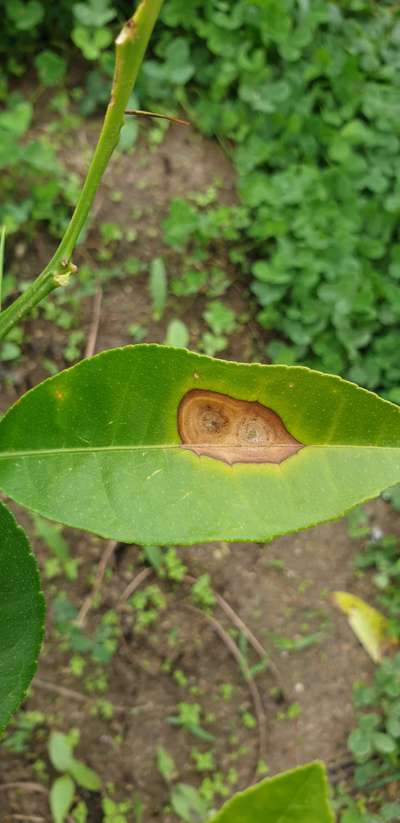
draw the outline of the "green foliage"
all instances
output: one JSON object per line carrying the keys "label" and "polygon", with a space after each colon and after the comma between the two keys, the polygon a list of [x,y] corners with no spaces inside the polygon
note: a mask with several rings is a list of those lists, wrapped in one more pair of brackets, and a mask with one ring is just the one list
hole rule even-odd
{"label": "green foliage", "polygon": [[397,485],[387,490],[384,494],[384,499],[390,501],[395,511],[400,512],[400,484]]}
{"label": "green foliage", "polygon": [[359,713],[356,727],[349,736],[348,745],[358,765],[354,777],[356,787],[360,790],[365,791],[367,796],[372,794],[372,790],[392,780],[396,780],[400,771],[400,653],[391,659],[387,658],[377,668],[371,685],[357,684],[354,690],[354,703]]}
{"label": "green foliage", "polygon": [[33,116],[33,106],[18,91],[7,95],[7,106],[0,114],[0,169],[2,169],[0,191],[0,222],[5,225],[8,235],[23,228],[25,234],[30,237],[36,224],[45,223],[52,234],[60,236],[66,225],[69,209],[77,194],[76,178],[72,175],[68,175],[57,160],[55,151],[48,138],[44,136],[30,138],[28,132]]}
{"label": "green foliage", "polygon": [[175,582],[181,582],[187,573],[187,568],[180,558],[175,548],[171,547],[162,549],[157,546],[148,546],[143,548],[144,555],[146,559],[156,572],[159,577],[168,579]]}
{"label": "green foliage", "polygon": [[[147,545],[194,543],[222,539],[263,540],[333,518],[399,480],[400,409],[336,377],[297,367],[267,366],[215,360],[180,349],[147,344],[107,351],[47,380],[20,399],[0,420],[0,485],[16,501],[61,523],[93,531],[108,538]],[[256,400],[279,415],[290,433],[305,447],[278,465],[270,463],[234,463],[199,455],[182,446],[177,427],[177,412],[184,394],[194,389],[226,393],[241,400]]]}
{"label": "green foliage", "polygon": [[[179,0],[169,0],[161,13],[166,31],[155,46],[156,59],[147,61],[141,80],[142,96],[156,100],[179,94],[175,84],[185,84],[185,93],[178,89],[199,129],[233,143],[232,153],[238,176],[238,190],[246,217],[245,240],[251,252],[245,255],[245,270],[253,275],[251,288],[260,306],[259,321],[268,332],[278,332],[286,342],[271,341],[266,350],[274,362],[301,362],[317,368],[339,372],[368,387],[384,389],[390,398],[399,400],[400,368],[397,355],[397,328],[399,320],[399,237],[398,228],[399,190],[397,157],[399,136],[398,16],[388,5],[365,2],[329,3],[319,0],[303,8],[294,0],[268,0],[250,3],[238,0],[233,9],[227,4],[195,2],[188,6]],[[168,240],[183,247],[194,225],[193,209],[181,201],[172,206]],[[180,25],[186,39],[175,36]],[[171,71],[171,53],[175,62]]]}
{"label": "green foliage", "polygon": [[67,815],[72,805],[75,793],[75,786],[73,780],[69,775],[65,774],[55,780],[50,790],[49,800],[52,816],[54,823],[64,823]]}
{"label": "green foliage", "polygon": [[164,262],[162,258],[155,258],[152,262],[150,268],[149,289],[153,304],[153,316],[155,320],[159,321],[162,317],[165,307],[167,296],[167,276]]}
{"label": "green foliage", "polygon": [[34,519],[35,532],[36,536],[42,539],[50,551],[52,556],[45,561],[45,574],[48,579],[52,579],[64,573],[68,579],[75,580],[78,574],[79,558],[75,559],[71,557],[69,545],[63,536],[61,527],[43,519],[36,515]]}
{"label": "green foliage", "polygon": [[51,50],[44,50],[38,54],[34,61],[38,74],[39,82],[45,86],[54,86],[60,83],[64,78],[66,73],[67,67],[66,61],[54,52]]}
{"label": "green foliage", "polygon": [[57,777],[51,786],[49,800],[54,823],[64,823],[76,797],[77,785],[88,791],[98,791],[101,787],[101,780],[98,775],[81,761],[77,760],[74,756],[74,749],[80,736],[72,732],[67,735],[54,730],[50,735],[48,746],[49,758],[55,770],[62,773],[62,777]]}
{"label": "green foliage", "polygon": [[138,632],[143,631],[155,622],[159,615],[160,611],[166,607],[166,599],[161,590],[158,586],[153,584],[133,594],[129,601],[135,611],[135,628]]}
{"label": "green foliage", "polygon": [[[324,370],[337,371],[370,388],[383,390],[394,401],[399,400],[400,369],[396,352],[396,330],[400,312],[398,296],[399,264],[397,152],[398,148],[397,15],[387,5],[358,2],[346,4],[317,2],[305,10],[293,0],[237,1],[234,11],[215,2],[191,3],[190,15],[181,0],[168,0],[162,12],[163,29],[139,81],[139,94],[146,105],[154,101],[184,101],[200,130],[229,142],[237,171],[242,226],[241,237],[232,240],[235,263],[252,276],[251,289],[260,306],[259,321],[272,338],[266,348],[273,362],[302,363]],[[61,35],[67,35],[87,60],[99,59],[99,67],[88,75],[88,89],[82,104],[87,112],[108,95],[109,54],[113,25],[131,9],[128,1],[87,0],[73,4],[64,0],[55,9],[40,0],[22,5],[18,0],[6,0],[4,32],[0,44],[10,72],[21,73],[38,42],[44,45],[34,60],[41,82],[49,85],[63,80],[67,58],[53,47]],[[65,221],[63,186],[54,183],[26,198],[21,197],[20,184],[33,171],[30,152],[15,169],[18,179],[3,194],[3,218],[13,231],[28,220],[45,219],[57,234]],[[198,221],[197,209],[180,199],[173,205],[166,237],[177,247],[184,248]],[[186,277],[172,282],[172,290],[199,288],[205,272],[187,269]],[[201,346],[212,355],[225,349],[223,333],[207,332]],[[45,173],[51,165],[49,156],[41,160]],[[211,224],[216,225],[216,208],[211,208]],[[203,245],[213,240],[205,229]],[[9,142],[10,154],[17,155],[16,147]]]}
{"label": "green foliage", "polygon": [[49,86],[64,78],[65,68],[61,71],[61,64],[65,64],[63,57],[53,50],[49,51],[47,46],[59,49],[61,42],[63,52],[75,45],[85,59],[91,61],[100,57],[105,49],[110,46],[113,38],[113,28],[109,26],[117,16],[121,19],[133,11],[129,0],[110,2],[110,0],[85,0],[81,2],[71,2],[71,0],[60,0],[56,7],[45,0],[29,0],[25,3],[20,0],[5,0],[2,31],[0,37],[0,54],[4,59],[4,67],[9,74],[20,75],[27,71],[31,55],[41,49],[40,56],[45,55],[35,67],[38,71],[40,81]]}
{"label": "green foliage", "polygon": [[74,24],[71,35],[73,41],[87,60],[97,60],[101,54],[112,42],[112,32],[108,24],[116,15],[116,9],[110,4],[109,0],[87,0],[87,2],[78,2],[73,5]]}
{"label": "green foliage", "polygon": [[6,749],[16,754],[23,754],[28,748],[31,739],[36,729],[45,724],[45,715],[39,711],[20,711],[14,719],[11,729],[6,736],[2,738],[1,745]]}
{"label": "green foliage", "polygon": [[140,801],[136,805],[134,818],[132,818],[132,804],[130,800],[118,802],[108,797],[102,799],[102,808],[103,814],[102,823],[130,823],[131,819],[138,823],[142,820],[140,808]]}
{"label": "green foliage", "polygon": [[186,823],[205,823],[208,818],[208,811],[206,803],[197,790],[192,786],[180,783],[174,786],[171,792],[171,805],[180,820]]}
{"label": "green foliage", "polygon": [[182,321],[178,319],[174,319],[168,325],[165,344],[170,346],[186,348],[189,342],[189,333],[186,324]]}
{"label": "green foliage", "polygon": [[177,773],[175,764],[173,758],[165,748],[161,746],[157,747],[156,757],[157,767],[164,780],[168,783],[175,777]]}
{"label": "green foliage", "polygon": [[169,717],[168,721],[171,725],[180,726],[193,735],[205,741],[210,742],[215,741],[215,736],[201,726],[201,705],[196,703],[189,704],[185,702],[180,702],[178,705],[178,715]]}
{"label": "green foliage", "polygon": [[8,509],[0,501],[0,592],[1,614],[0,637],[0,733],[4,728],[11,715],[22,701],[35,671],[43,637],[44,619],[44,601],[41,593],[37,563],[32,553],[25,533],[16,523]]}
{"label": "green foliage", "polygon": [[356,568],[362,570],[369,569],[373,572],[372,581],[377,588],[377,603],[389,621],[389,632],[392,638],[400,638],[400,550],[398,541],[394,536],[388,535],[378,540],[369,542],[356,558]]}
{"label": "green foliage", "polygon": [[[388,802],[386,786],[397,781],[400,775],[400,652],[391,657],[387,656],[376,669],[371,683],[357,683],[354,688],[353,701],[357,715],[357,723],[348,740],[348,746],[357,765],[353,778],[358,797],[357,801],[347,797],[338,802],[343,810],[339,823],[395,823],[399,816],[399,804]],[[370,538],[357,556],[355,564],[358,572],[368,572],[377,592],[376,600],[389,618],[390,633],[397,646],[400,634],[399,572],[400,558],[398,541],[395,537],[388,535],[375,540]]]}
{"label": "green foliage", "polygon": [[[233,9],[225,2],[195,0],[189,11],[181,0],[166,3],[163,22],[174,31],[161,37],[143,76],[142,96],[188,102],[194,118],[207,133],[218,132],[232,146],[242,206],[205,209],[214,199],[206,197],[194,207],[177,200],[165,225],[166,241],[176,249],[192,248],[185,272],[170,283],[175,296],[208,290],[204,319],[209,328],[199,344],[209,355],[223,350],[238,321],[233,311],[218,300],[230,282],[215,265],[206,273],[199,264],[215,240],[230,240],[230,261],[253,276],[251,289],[260,306],[259,321],[268,332],[280,332],[284,339],[270,342],[266,351],[275,362],[305,363],[346,373],[369,387],[385,387],[394,401],[399,399],[395,332],[400,313],[397,289],[400,255],[396,223],[400,204],[395,159],[398,146],[396,16],[357,0],[347,5],[317,3],[301,6],[293,0],[239,0]],[[299,370],[238,371],[228,379],[228,365],[188,359],[184,368],[179,353],[155,363],[154,373],[143,370],[148,393],[139,393],[130,369],[120,371],[114,354],[107,380],[92,367],[93,386],[78,380],[78,392],[73,392],[76,371],[42,386],[0,422],[2,485],[27,505],[50,516],[123,539],[132,539],[127,500],[156,530],[143,533],[150,543],[177,536],[168,530],[168,519],[182,521],[184,541],[198,539],[192,524],[200,522],[207,540],[226,535],[225,508],[238,536],[251,535],[270,496],[280,525],[269,524],[262,537],[331,517],[397,479],[398,418],[394,409],[344,384]],[[182,391],[197,386],[199,363],[205,387],[258,399],[263,391],[304,440],[306,472],[278,470],[290,492],[279,509],[282,491],[270,469],[254,470],[253,484],[248,483],[249,471],[202,462],[204,473],[200,478],[198,455],[184,453],[176,436],[176,410]],[[5,31],[14,46],[7,55],[7,71],[20,75],[38,40],[44,46],[33,62],[42,87],[64,83],[68,60],[41,33],[54,20],[51,38],[66,32],[86,60],[100,60],[101,72],[88,77],[92,90],[85,110],[103,98],[102,75],[108,73],[107,51],[120,4],[104,0],[60,4],[53,18],[42,0],[5,0]],[[0,119],[4,157],[13,171],[5,180],[1,219],[9,231],[33,233],[37,222],[45,221],[54,235],[63,233],[67,207],[76,194],[45,139],[28,137],[33,107],[22,97],[10,93]],[[324,823],[332,820],[322,767],[314,764],[259,784],[230,802],[213,820],[273,820]],[[382,711],[363,714],[348,743],[359,764],[357,778],[364,787],[369,760],[379,757],[397,767],[400,732],[398,658],[378,670]],[[101,779],[73,755],[76,739],[56,732],[49,739],[49,758],[60,775],[51,786],[50,802],[54,823],[64,823],[74,801],[77,786],[97,792]],[[115,613],[104,615],[95,641],[70,625],[73,607],[61,628],[72,648],[105,663],[114,651],[119,629]],[[195,789],[180,783],[171,790],[171,806],[187,823],[200,823],[209,815],[203,798]],[[151,586],[131,598],[139,629],[149,625],[166,603],[159,586]],[[162,319],[169,286],[162,257],[151,264],[149,285],[155,321]],[[202,727],[200,705],[180,703],[170,722],[206,741],[215,739]],[[0,505],[1,537],[8,553],[2,576],[9,575],[11,550],[26,541]],[[159,575],[180,580],[186,569],[152,545],[146,556]],[[103,463],[94,490],[90,485],[99,453],[133,451],[133,463]],[[399,581],[392,555],[378,567],[377,585],[386,592]],[[56,527],[43,537],[65,572],[70,558]],[[193,586],[192,597],[205,609],[215,602],[206,574]],[[103,260],[110,259],[108,245],[122,240],[122,231],[114,223],[101,226]],[[241,508],[229,507],[242,490],[256,510],[251,525],[240,523]],[[144,407],[144,435],[132,425],[130,389]],[[174,509],[194,488],[196,502],[208,491],[204,509],[194,509],[186,523],[187,509]],[[131,808],[104,798],[105,819],[122,821]],[[187,328],[180,320],[168,328],[167,339],[180,347],[188,344]],[[70,362],[79,356],[82,333],[72,330],[64,354]],[[166,469],[171,473],[152,484],[144,515],[140,508],[145,483]],[[10,359],[19,355],[19,336],[2,345],[1,356]],[[193,751],[199,771],[213,769],[212,755]],[[173,778],[173,765],[159,749],[159,768],[166,780]],[[101,426],[117,412],[112,449]],[[115,476],[128,493],[117,511]],[[348,418],[361,416],[360,444]],[[84,821],[87,808],[83,802],[74,809],[74,820]],[[399,804],[387,804],[384,820],[395,819]],[[343,419],[326,414],[339,398]],[[357,698],[363,708],[377,699],[360,691]],[[137,132],[135,127],[123,137],[123,148],[132,145]],[[218,528],[204,517],[213,501]],[[242,720],[249,729],[257,722],[247,711]],[[298,716],[299,704],[291,704],[286,718]],[[36,622],[41,613],[35,575]],[[94,515],[83,492],[90,486]],[[269,479],[257,498],[255,492],[264,476]],[[120,386],[126,387],[125,407],[120,405]],[[349,473],[351,483],[342,490],[338,485]],[[105,410],[98,399],[107,384]],[[310,512],[305,505],[305,489],[314,506]],[[126,440],[130,424],[138,440]],[[160,452],[165,466],[150,462]],[[89,397],[101,411],[99,424]],[[150,463],[138,468],[138,453]],[[25,659],[32,674],[32,650]],[[160,127],[153,138],[155,144],[164,133]],[[79,673],[82,658],[71,659]],[[181,461],[171,472],[169,459]],[[54,428],[39,424],[55,420]]]}
{"label": "green foliage", "polygon": [[241,823],[245,821],[256,823],[288,823],[333,823],[333,817],[328,804],[328,797],[326,777],[321,764],[314,763],[285,773],[274,778],[268,778],[243,792],[238,794],[224,806],[215,816],[211,818],[210,823]]}
{"label": "green foliage", "polygon": [[191,590],[193,601],[203,609],[209,609],[213,607],[217,601],[210,585],[210,578],[209,574],[203,574],[197,578],[196,582],[192,585]]}
{"label": "green foliage", "polygon": [[[80,655],[90,655],[90,659],[96,663],[105,664],[110,661],[117,647],[117,642],[120,632],[117,614],[111,610],[103,614],[99,624],[92,635],[86,634],[74,621],[77,616],[77,609],[61,592],[54,600],[52,605],[55,627],[63,638],[63,647]],[[77,662],[77,658],[74,659],[74,672],[76,667],[78,668],[77,674],[81,673],[79,669],[83,665]]]}

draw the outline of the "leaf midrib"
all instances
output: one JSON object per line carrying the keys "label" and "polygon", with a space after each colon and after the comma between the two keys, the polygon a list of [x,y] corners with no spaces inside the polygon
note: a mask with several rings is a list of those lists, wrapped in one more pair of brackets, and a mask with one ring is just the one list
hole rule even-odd
{"label": "leaf midrib", "polygon": [[[216,448],[216,444],[192,443],[178,443],[172,444],[131,444],[100,446],[91,445],[79,447],[60,447],[49,449],[12,450],[0,452],[0,460],[7,460],[22,457],[56,456],[62,454],[85,454],[89,453],[145,451],[170,450],[186,450],[212,448]],[[400,446],[344,444],[307,444],[301,451],[313,449],[327,450],[350,449],[361,451],[370,450],[400,452]],[[224,448],[234,448],[238,450],[242,448],[248,449],[248,446],[231,445],[224,444]],[[288,444],[276,444],[267,447],[269,449],[280,448]]]}

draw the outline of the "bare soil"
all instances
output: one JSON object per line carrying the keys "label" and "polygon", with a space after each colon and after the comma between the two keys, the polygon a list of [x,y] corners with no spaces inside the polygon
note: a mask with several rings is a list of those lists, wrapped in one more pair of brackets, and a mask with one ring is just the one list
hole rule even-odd
{"label": "bare soil", "polygon": [[[253,782],[260,755],[267,763],[270,774],[321,757],[337,778],[336,766],[347,762],[346,739],[353,722],[351,695],[353,682],[370,677],[373,667],[342,616],[332,607],[330,596],[334,590],[348,590],[365,597],[372,595],[367,579],[354,576],[353,561],[362,543],[349,539],[345,521],[324,525],[267,545],[222,543],[177,550],[193,578],[208,572],[213,590],[223,596],[265,648],[271,663],[255,677],[265,714],[265,741],[260,752],[260,724],[247,728],[246,711],[257,717],[249,685],[226,643],[205,615],[193,611],[189,583],[159,582],[168,604],[147,632],[136,632],[131,608],[120,608],[120,595],[131,580],[146,567],[139,546],[118,547],[105,578],[101,594],[88,615],[85,631],[92,634],[110,608],[120,615],[120,632],[116,653],[103,667],[89,660],[80,678],[71,674],[70,655],[55,625],[53,604],[61,589],[78,610],[91,590],[94,576],[107,542],[65,529],[72,556],[80,559],[78,580],[45,577],[49,549],[35,537],[48,607],[47,637],[38,673],[24,708],[43,712],[46,718],[20,756],[0,748],[0,823],[22,820],[51,821],[47,796],[39,787],[48,785],[54,776],[46,751],[49,730],[78,728],[82,734],[76,754],[100,774],[105,784],[114,783],[116,799],[140,797],[144,805],[143,823],[172,822],[178,820],[168,808],[169,790],[156,768],[155,747],[162,745],[175,759],[179,781],[197,786],[203,776],[196,771],[191,751],[213,749],[217,770],[226,776],[231,768],[237,769],[236,790]],[[190,132],[173,128],[147,161],[143,144],[135,154],[120,156],[114,163],[101,193],[85,251],[79,252],[76,263],[94,260],[98,241],[97,222],[111,219],[125,227],[133,226],[132,207],[143,209],[134,250],[125,243],[113,251],[117,260],[132,252],[147,262],[157,253],[160,221],[173,197],[203,190],[218,176],[225,182],[220,197],[230,203],[234,197],[232,168],[218,146]],[[148,340],[163,341],[168,318],[182,315],[189,327],[193,349],[201,331],[204,296],[182,301],[171,299],[163,323],[153,322],[146,275],[105,284],[97,351],[131,342],[127,327],[136,321],[148,327]],[[22,390],[44,378],[43,356],[51,357],[62,367],[66,333],[41,319],[26,324],[27,340],[23,363],[6,367],[12,382],[5,380],[0,395],[0,410],[4,410]],[[215,744],[206,743],[168,722],[181,701],[201,704],[204,727],[215,735]],[[248,329],[233,336],[226,356],[250,361],[263,350],[260,335],[251,321]],[[381,501],[368,504],[372,523],[385,532],[400,534],[400,521],[387,504]],[[224,299],[238,311],[248,310],[248,293],[232,271],[233,284]],[[81,791],[89,809],[88,823],[102,822],[100,795]],[[93,715],[93,707],[100,696],[116,707],[110,720]],[[94,301],[90,297],[81,308],[80,324],[89,335]],[[81,136],[83,150],[72,158],[79,171],[86,160],[86,149],[93,141],[93,134]],[[218,605],[213,615],[229,635],[233,625]],[[106,691],[88,692],[87,679],[97,682],[106,673]],[[23,255],[17,260],[23,274],[30,271],[32,259]],[[227,265],[225,250],[215,246],[215,260]],[[123,193],[122,202],[110,204],[110,193],[117,190]],[[249,666],[258,662],[257,654],[247,647]],[[32,534],[28,515],[17,514]],[[176,254],[170,253],[167,266],[178,265]],[[42,241],[43,256],[50,245],[46,237]],[[224,797],[216,796],[215,806],[222,804]],[[22,788],[6,788],[17,781]]]}

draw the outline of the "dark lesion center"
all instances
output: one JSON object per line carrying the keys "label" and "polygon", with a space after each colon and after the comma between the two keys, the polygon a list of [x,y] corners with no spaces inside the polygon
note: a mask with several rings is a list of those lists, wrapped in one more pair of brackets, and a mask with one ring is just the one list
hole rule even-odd
{"label": "dark lesion center", "polygon": [[208,406],[201,414],[200,419],[200,427],[204,432],[206,434],[218,434],[223,430],[227,423],[227,419],[218,411]]}

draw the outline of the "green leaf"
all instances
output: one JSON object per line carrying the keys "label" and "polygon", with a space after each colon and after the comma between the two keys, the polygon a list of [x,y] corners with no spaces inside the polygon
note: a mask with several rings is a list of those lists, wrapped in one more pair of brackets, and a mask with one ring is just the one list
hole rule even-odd
{"label": "green leaf", "polygon": [[358,761],[364,760],[372,754],[372,744],[371,735],[360,729],[355,729],[350,733],[348,740],[348,747]]}
{"label": "green leaf", "polygon": [[8,0],[6,8],[8,17],[12,19],[17,30],[24,31],[28,31],[34,28],[42,19],[44,15],[44,4],[35,0],[28,0],[28,2],[22,2],[22,0]]}
{"label": "green leaf", "polygon": [[178,319],[173,319],[168,325],[165,343],[171,346],[186,348],[189,342],[189,333],[186,324],[182,321]]}
{"label": "green leaf", "polygon": [[203,315],[205,320],[215,335],[228,334],[234,331],[235,327],[235,313],[221,301],[217,301],[209,303]]}
{"label": "green leaf", "polygon": [[0,502],[0,731],[4,729],[11,715],[22,701],[36,669],[37,661],[43,637],[44,611],[44,600],[40,590],[38,567],[24,532],[16,523],[8,509]]}
{"label": "green leaf", "polygon": [[112,33],[105,28],[89,29],[78,25],[73,29],[71,37],[76,46],[80,49],[84,57],[88,60],[96,60],[104,49],[108,47],[112,41]]}
{"label": "green leaf", "polygon": [[157,759],[157,768],[164,779],[168,784],[177,774],[176,767],[173,759],[167,750],[160,746],[159,746],[156,753]]}
{"label": "green leaf", "polygon": [[207,819],[207,807],[203,799],[195,788],[186,784],[176,784],[171,791],[171,804],[173,809],[180,819],[188,823],[204,823]]}
{"label": "green leaf", "polygon": [[56,53],[50,50],[42,50],[36,57],[34,61],[39,77],[40,83],[47,87],[56,85],[62,81],[66,73],[67,67],[66,61]]}
{"label": "green leaf", "polygon": [[[84,361],[37,386],[18,401],[0,421],[0,487],[16,501],[46,517],[117,540],[152,545],[185,544],[218,540],[266,540],[334,518],[397,482],[400,477],[400,409],[370,393],[336,377],[297,367],[240,364],[208,358],[185,350],[144,344],[109,351]],[[232,421],[233,411],[228,409],[228,432],[244,431],[245,440],[232,452],[224,446],[219,458],[196,453],[192,434],[184,447],[178,430],[177,411],[184,396],[192,390],[229,395],[236,409],[237,400],[258,403],[239,412],[239,423]],[[254,428],[247,429],[246,415],[254,415],[263,437],[276,438],[271,427],[259,419],[261,404],[279,416],[290,435],[305,446],[279,463],[255,462]]]}
{"label": "green leaf", "polygon": [[45,520],[38,516],[34,515],[35,535],[43,540],[47,546],[59,560],[66,562],[70,557],[69,547],[67,542],[63,536],[61,527],[59,525],[55,525]]}
{"label": "green leaf", "polygon": [[84,788],[90,791],[97,791],[101,788],[102,782],[100,777],[91,769],[79,760],[73,759],[68,768],[69,772],[77,783]]}
{"label": "green leaf", "polygon": [[50,735],[48,747],[50,760],[53,766],[57,771],[64,772],[69,771],[71,765],[73,760],[73,748],[68,737],[61,732],[53,731]]}
{"label": "green leaf", "polygon": [[273,778],[268,778],[243,792],[239,792],[232,800],[228,801],[218,813],[208,823],[279,823],[327,823],[334,823],[334,818],[328,802],[328,787],[324,768],[317,762],[284,773]]}
{"label": "green leaf", "polygon": [[[33,114],[33,105],[27,101],[17,101],[7,110],[0,112],[0,128],[11,134],[13,138],[18,138],[25,134],[31,122]],[[12,146],[15,147],[15,141]],[[2,141],[4,136],[2,135]]]}
{"label": "green leaf", "polygon": [[382,754],[391,754],[396,751],[397,747],[395,740],[387,734],[380,732],[375,732],[373,739],[374,746],[377,751]]}
{"label": "green leaf", "polygon": [[162,552],[160,547],[154,546],[148,546],[143,548],[144,554],[148,562],[154,569],[158,573],[160,572],[162,565],[163,557]]}
{"label": "green leaf", "polygon": [[167,281],[165,265],[162,258],[155,258],[152,262],[150,268],[149,288],[153,303],[153,315],[155,320],[160,320],[164,311],[167,297]]}
{"label": "green leaf", "polygon": [[50,790],[49,801],[54,823],[64,823],[69,810],[70,810],[75,794],[75,784],[69,775],[65,775],[55,780]]}
{"label": "green leaf", "polygon": [[80,3],[75,3],[73,6],[73,12],[76,19],[81,25],[94,28],[106,25],[110,21],[116,16],[116,9],[110,8],[108,0],[90,0],[90,2]]}

